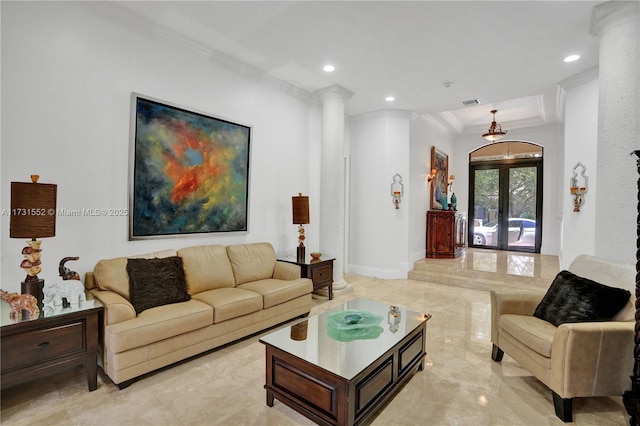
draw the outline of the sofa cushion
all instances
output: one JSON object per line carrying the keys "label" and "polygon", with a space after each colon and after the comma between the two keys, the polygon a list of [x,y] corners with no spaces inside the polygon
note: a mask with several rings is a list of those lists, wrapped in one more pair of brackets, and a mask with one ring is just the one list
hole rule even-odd
{"label": "sofa cushion", "polygon": [[211,290],[195,294],[193,298],[213,307],[213,322],[218,323],[255,312],[260,311],[263,307],[263,303],[262,296],[255,292],[244,289],[236,288],[221,288],[219,289]]}
{"label": "sofa cushion", "polygon": [[588,278],[599,283],[613,287],[623,288],[630,291],[634,296],[629,299],[625,307],[618,312],[612,319],[615,321],[631,321],[635,320],[635,287],[636,267],[635,263],[619,263],[589,255],[582,254],[576,257],[571,263],[568,270],[576,275]]}
{"label": "sofa cushion", "polygon": [[200,246],[189,247],[178,250],[177,254],[183,259],[184,268],[188,291],[192,295],[201,292],[218,288],[229,287],[235,287],[235,280],[232,268],[228,258],[225,246],[219,245],[204,245]]}
{"label": "sofa cushion", "polygon": [[254,244],[231,245],[226,248],[229,259],[234,273],[236,286],[244,283],[273,277],[276,260],[275,251],[270,243],[252,243]]}
{"label": "sofa cushion", "polygon": [[314,287],[310,279],[300,278],[302,279],[291,280],[265,279],[246,283],[239,286],[239,288],[253,291],[262,295],[264,308],[268,308],[288,301],[312,292]]}
{"label": "sofa cushion", "polygon": [[549,322],[555,326],[569,322],[600,321],[608,321],[622,309],[628,301],[631,294],[628,290],[606,286],[586,278],[580,277],[568,271],[561,271],[557,275],[549,289],[534,312],[534,316]]}
{"label": "sofa cushion", "polygon": [[532,316],[526,315],[505,314],[500,316],[499,321],[500,334],[505,333],[513,337],[516,341],[520,342],[541,355],[550,358],[553,339],[557,327],[548,322]]}
{"label": "sofa cushion", "polygon": [[130,258],[162,258],[177,255],[175,250],[170,249],[161,251],[125,257],[121,257],[110,259],[104,259],[99,261],[94,268],[94,278],[99,288],[104,291],[112,291],[117,293],[129,300],[129,278],[126,270],[127,260]]}
{"label": "sofa cushion", "polygon": [[194,300],[187,302],[160,306],[145,310],[135,318],[105,327],[105,346],[112,352],[117,353],[140,347],[189,332],[200,328],[210,326],[213,322],[213,311],[210,305]]}
{"label": "sofa cushion", "polygon": [[182,257],[172,256],[167,258],[145,259],[129,259],[126,268],[129,277],[130,293],[130,301],[137,314],[154,307],[174,303],[185,302],[191,299],[186,286]]}

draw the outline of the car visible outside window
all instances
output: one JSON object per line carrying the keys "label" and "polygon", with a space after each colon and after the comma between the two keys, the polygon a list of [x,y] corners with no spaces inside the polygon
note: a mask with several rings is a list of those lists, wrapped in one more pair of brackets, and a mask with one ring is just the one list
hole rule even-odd
{"label": "car visible outside window", "polygon": [[[536,221],[532,219],[522,218],[509,218],[509,243],[524,243],[533,245],[535,241]],[[498,221],[492,221],[480,226],[474,227],[473,243],[476,245],[486,245],[497,246],[497,235]]]}

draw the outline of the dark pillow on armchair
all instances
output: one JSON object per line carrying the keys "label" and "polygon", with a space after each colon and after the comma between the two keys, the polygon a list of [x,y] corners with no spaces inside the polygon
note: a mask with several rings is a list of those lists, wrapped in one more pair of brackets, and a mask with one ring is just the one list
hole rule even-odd
{"label": "dark pillow on armchair", "polygon": [[147,309],[158,306],[191,300],[186,284],[182,258],[177,256],[163,258],[145,259],[140,258],[128,259],[126,269],[129,276],[129,283],[130,301],[137,314]]}
{"label": "dark pillow on armchair", "polygon": [[607,286],[576,275],[566,270],[558,273],[550,287],[535,311],[534,316],[558,326],[563,323],[598,321],[608,321],[625,306],[631,294],[628,290]]}

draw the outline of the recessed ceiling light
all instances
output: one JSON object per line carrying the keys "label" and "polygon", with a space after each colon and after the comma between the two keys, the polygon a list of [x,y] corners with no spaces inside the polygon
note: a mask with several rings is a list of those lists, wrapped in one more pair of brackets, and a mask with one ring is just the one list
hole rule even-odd
{"label": "recessed ceiling light", "polygon": [[580,58],[580,55],[576,54],[572,54],[564,58],[564,62],[568,62],[567,63],[576,61],[577,60]]}
{"label": "recessed ceiling light", "polygon": [[331,72],[335,71],[335,66],[331,65],[325,65],[323,68],[324,71],[327,72]]}
{"label": "recessed ceiling light", "polygon": [[390,102],[394,101],[395,99],[395,97],[391,96],[387,96],[386,98],[385,96],[385,101]]}

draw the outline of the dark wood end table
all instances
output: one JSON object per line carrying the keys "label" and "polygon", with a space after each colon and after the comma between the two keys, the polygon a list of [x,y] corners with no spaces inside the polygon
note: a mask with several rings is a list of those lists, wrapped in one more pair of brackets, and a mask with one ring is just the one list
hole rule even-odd
{"label": "dark wood end table", "polygon": [[65,370],[75,365],[81,364],[85,366],[89,391],[97,390],[97,364],[99,333],[99,324],[102,319],[103,305],[88,293],[86,302],[66,308],[45,306],[37,319],[22,318],[13,322],[9,317],[9,307],[4,302],[0,303],[0,325],[1,367],[0,380],[2,389],[11,386]]}
{"label": "dark wood end table", "polygon": [[305,278],[309,278],[313,281],[314,291],[326,287],[328,288],[328,297],[331,301],[333,297],[333,264],[336,258],[329,258],[327,259],[322,259],[315,261],[311,260],[311,261],[300,262],[283,259],[279,259],[285,262],[295,264],[301,267],[301,277]]}

